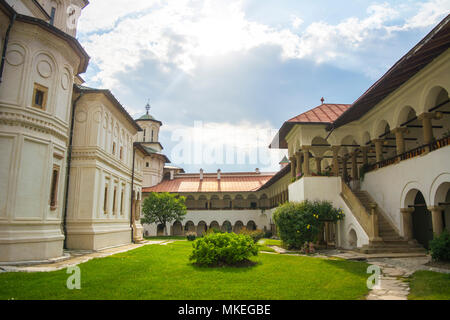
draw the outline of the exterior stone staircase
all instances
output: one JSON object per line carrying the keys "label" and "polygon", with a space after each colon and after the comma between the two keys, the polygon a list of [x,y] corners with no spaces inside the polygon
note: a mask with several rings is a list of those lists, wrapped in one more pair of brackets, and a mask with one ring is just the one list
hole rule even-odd
{"label": "exterior stone staircase", "polygon": [[[426,250],[415,240],[404,240],[398,233],[378,207],[378,206],[375,207],[378,219],[378,233],[380,240],[370,241],[368,246],[366,245],[359,249],[361,253],[369,254],[386,253],[421,253],[426,254]],[[371,211],[376,203],[366,191],[353,191],[354,195],[356,196],[367,212],[371,212]]]}

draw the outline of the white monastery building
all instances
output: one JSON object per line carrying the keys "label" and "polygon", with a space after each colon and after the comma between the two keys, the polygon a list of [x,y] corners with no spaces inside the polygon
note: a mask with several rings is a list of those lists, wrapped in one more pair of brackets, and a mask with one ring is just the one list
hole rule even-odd
{"label": "white monastery building", "polygon": [[[370,252],[422,252],[434,235],[450,229],[450,102],[450,19],[449,15],[353,104],[323,104],[285,122],[270,147],[288,149],[289,159],[283,159],[278,173],[242,172],[187,173],[171,164],[158,140],[162,122],[149,115],[150,105],[146,105],[146,115],[134,120],[109,90],[86,87],[80,75],[86,71],[90,57],[75,38],[77,17],[88,0],[0,0],[0,40],[2,56],[0,71],[0,264],[48,260],[62,257],[65,249],[97,250],[142,241],[144,235],[170,234],[182,235],[191,230],[201,234],[209,228],[238,232],[242,227],[277,232],[271,216],[278,205],[287,201],[328,200],[345,211],[345,220],[325,226],[322,242],[327,245]],[[168,192],[186,196],[188,213],[184,220],[165,225],[140,225],[141,205],[144,198],[149,192]]]}

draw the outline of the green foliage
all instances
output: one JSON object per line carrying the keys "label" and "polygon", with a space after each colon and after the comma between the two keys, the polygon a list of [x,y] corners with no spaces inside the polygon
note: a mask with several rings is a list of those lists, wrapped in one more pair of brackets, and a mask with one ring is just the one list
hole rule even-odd
{"label": "green foliage", "polygon": [[324,221],[335,222],[344,218],[343,210],[334,208],[331,203],[324,201],[317,201],[313,202],[307,201],[299,203],[290,202],[282,205],[277,208],[273,216],[273,219],[276,225],[281,239],[284,245],[291,249],[302,249],[307,243],[316,241],[319,234],[323,229]]}
{"label": "green foliage", "polygon": [[271,231],[266,231],[264,235],[264,238],[272,238],[273,234]]}
{"label": "green foliage", "polygon": [[186,232],[186,237],[188,241],[194,241],[196,239],[197,235],[195,232],[188,232],[187,234]]}
{"label": "green foliage", "polygon": [[212,233],[196,240],[193,244],[193,251],[189,259],[195,263],[205,266],[234,265],[247,260],[252,256],[256,256],[258,253],[258,246],[249,236],[231,233]]}
{"label": "green foliage", "polygon": [[436,261],[450,261],[450,234],[446,229],[441,235],[437,236],[432,240],[429,242],[432,259]]}
{"label": "green foliage", "polygon": [[264,231],[258,229],[256,230],[249,230],[245,227],[244,227],[240,230],[239,234],[247,235],[248,236],[252,238],[255,243],[256,243],[263,238],[265,234]]}
{"label": "green foliage", "polygon": [[360,178],[361,183],[363,181],[364,181],[365,174],[369,171],[369,165],[367,164],[365,164],[361,166],[359,170]]}
{"label": "green foliage", "polygon": [[182,221],[187,212],[187,209],[185,203],[186,198],[176,194],[164,193],[151,193],[146,199],[145,197],[142,208],[143,217],[140,222],[143,224],[150,224],[154,223],[166,225],[166,223],[170,223],[176,221]]}
{"label": "green foliage", "polygon": [[209,228],[205,234],[204,232],[204,236],[206,235],[220,233],[224,233],[223,231],[217,228]]}

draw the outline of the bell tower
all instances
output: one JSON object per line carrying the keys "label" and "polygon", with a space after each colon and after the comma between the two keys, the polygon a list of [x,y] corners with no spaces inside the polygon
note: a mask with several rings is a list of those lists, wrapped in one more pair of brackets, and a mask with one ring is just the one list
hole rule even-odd
{"label": "bell tower", "polygon": [[147,113],[135,121],[139,124],[138,125],[144,130],[138,134],[137,142],[139,142],[146,146],[150,147],[154,149],[158,152],[162,151],[163,148],[159,141],[159,132],[162,125],[161,121],[157,120],[149,114],[151,107],[149,101],[145,107]]}

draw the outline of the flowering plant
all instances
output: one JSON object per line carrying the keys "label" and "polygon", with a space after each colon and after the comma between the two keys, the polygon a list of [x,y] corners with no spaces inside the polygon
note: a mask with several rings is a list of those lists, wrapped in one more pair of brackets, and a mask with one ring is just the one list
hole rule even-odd
{"label": "flowering plant", "polygon": [[273,216],[280,237],[284,244],[289,248],[302,249],[305,244],[317,241],[319,235],[323,228],[325,222],[335,222],[341,220],[345,217],[343,210],[334,208],[330,202],[324,201],[304,201],[300,203],[292,202],[284,204],[277,208]]}

